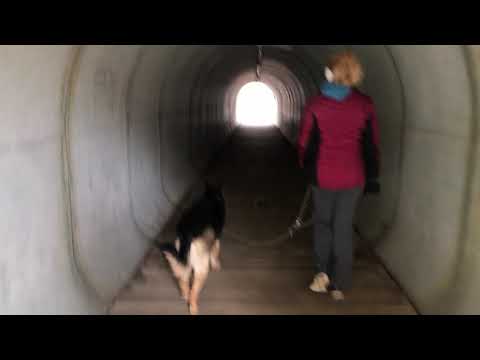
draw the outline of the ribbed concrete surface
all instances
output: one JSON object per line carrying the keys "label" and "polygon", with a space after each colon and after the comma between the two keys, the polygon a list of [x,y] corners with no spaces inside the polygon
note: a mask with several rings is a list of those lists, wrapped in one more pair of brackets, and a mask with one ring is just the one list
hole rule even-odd
{"label": "ribbed concrete surface", "polygon": [[[211,175],[224,181],[228,211],[227,227],[222,246],[223,271],[211,274],[200,299],[200,313],[206,315],[266,315],[365,314],[415,314],[414,310],[400,290],[381,265],[358,244],[357,255],[354,273],[354,288],[344,304],[334,303],[328,296],[310,293],[308,286],[312,278],[311,231],[305,230],[292,239],[273,241],[284,233],[297,214],[305,189],[305,182],[296,165],[296,154],[277,129],[250,131],[239,129],[234,136],[231,144]],[[180,298],[176,285],[163,259],[154,249],[147,257],[140,272],[117,298],[110,312],[115,314],[188,315],[187,306]],[[171,225],[162,236],[162,241],[172,241],[173,234]]]}

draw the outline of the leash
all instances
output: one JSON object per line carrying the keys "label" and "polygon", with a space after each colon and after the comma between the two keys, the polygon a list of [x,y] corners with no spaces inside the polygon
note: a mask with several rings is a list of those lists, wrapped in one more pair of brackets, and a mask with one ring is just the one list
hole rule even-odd
{"label": "leash", "polygon": [[280,244],[287,240],[293,239],[296,233],[313,225],[313,217],[305,221],[305,214],[309,205],[311,201],[312,190],[312,186],[310,184],[307,188],[300,210],[293,224],[289,227],[287,231],[276,238],[270,241],[266,242],[251,242],[247,240],[243,237],[231,231],[226,228],[224,232],[229,235],[233,238],[238,242],[248,246],[258,248],[275,246]]}
{"label": "leash", "polygon": [[[289,227],[287,231],[281,235],[271,241],[267,242],[257,243],[259,242],[250,242],[243,237],[226,229],[225,228],[225,233],[229,234],[233,238],[238,242],[239,242],[250,247],[255,247],[259,248],[264,247],[269,247],[280,244],[285,241],[293,239],[298,232],[302,230],[306,229],[310,227],[314,224],[313,216],[306,220],[305,221],[305,217],[308,206],[312,201],[313,186],[309,185],[307,189],[304,197],[298,214],[293,224]],[[353,225],[354,232],[356,233],[359,238],[363,240],[363,237],[357,225]]]}
{"label": "leash", "polygon": [[304,221],[305,213],[309,204],[311,200],[312,191],[312,187],[310,184],[307,188],[300,210],[298,215],[295,220],[295,222],[291,225],[286,233],[280,236],[282,239],[286,237],[293,239],[294,235],[301,230],[305,229],[313,225],[313,217],[306,221]]}

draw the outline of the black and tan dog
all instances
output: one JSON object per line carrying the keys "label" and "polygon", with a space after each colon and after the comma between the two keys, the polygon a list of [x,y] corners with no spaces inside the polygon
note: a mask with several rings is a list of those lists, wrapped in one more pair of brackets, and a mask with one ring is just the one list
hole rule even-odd
{"label": "black and tan dog", "polygon": [[177,238],[173,244],[159,246],[165,256],[175,277],[178,281],[182,296],[189,304],[190,314],[197,315],[199,311],[198,306],[198,299],[207,279],[210,269],[216,271],[220,270],[221,266],[219,257],[220,253],[220,241],[225,223],[226,211],[225,202],[221,188],[207,183],[205,194],[184,213],[176,227]]}

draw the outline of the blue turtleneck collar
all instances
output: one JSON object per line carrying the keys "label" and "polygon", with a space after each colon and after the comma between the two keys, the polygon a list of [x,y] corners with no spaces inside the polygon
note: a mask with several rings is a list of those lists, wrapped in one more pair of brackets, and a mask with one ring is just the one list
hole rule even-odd
{"label": "blue turtleneck collar", "polygon": [[338,101],[342,101],[346,99],[351,93],[351,88],[346,86],[332,83],[330,83],[326,81],[322,85],[320,89],[322,94],[327,97],[332,98]]}

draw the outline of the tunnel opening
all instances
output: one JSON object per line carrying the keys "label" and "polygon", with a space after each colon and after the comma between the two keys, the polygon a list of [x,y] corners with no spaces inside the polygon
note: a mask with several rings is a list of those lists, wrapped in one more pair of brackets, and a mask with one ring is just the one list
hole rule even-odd
{"label": "tunnel opening", "polygon": [[260,128],[278,126],[279,116],[278,105],[278,101],[274,93],[270,87],[264,83],[259,81],[257,81],[248,83],[241,88],[236,97],[236,125],[241,127]]}

